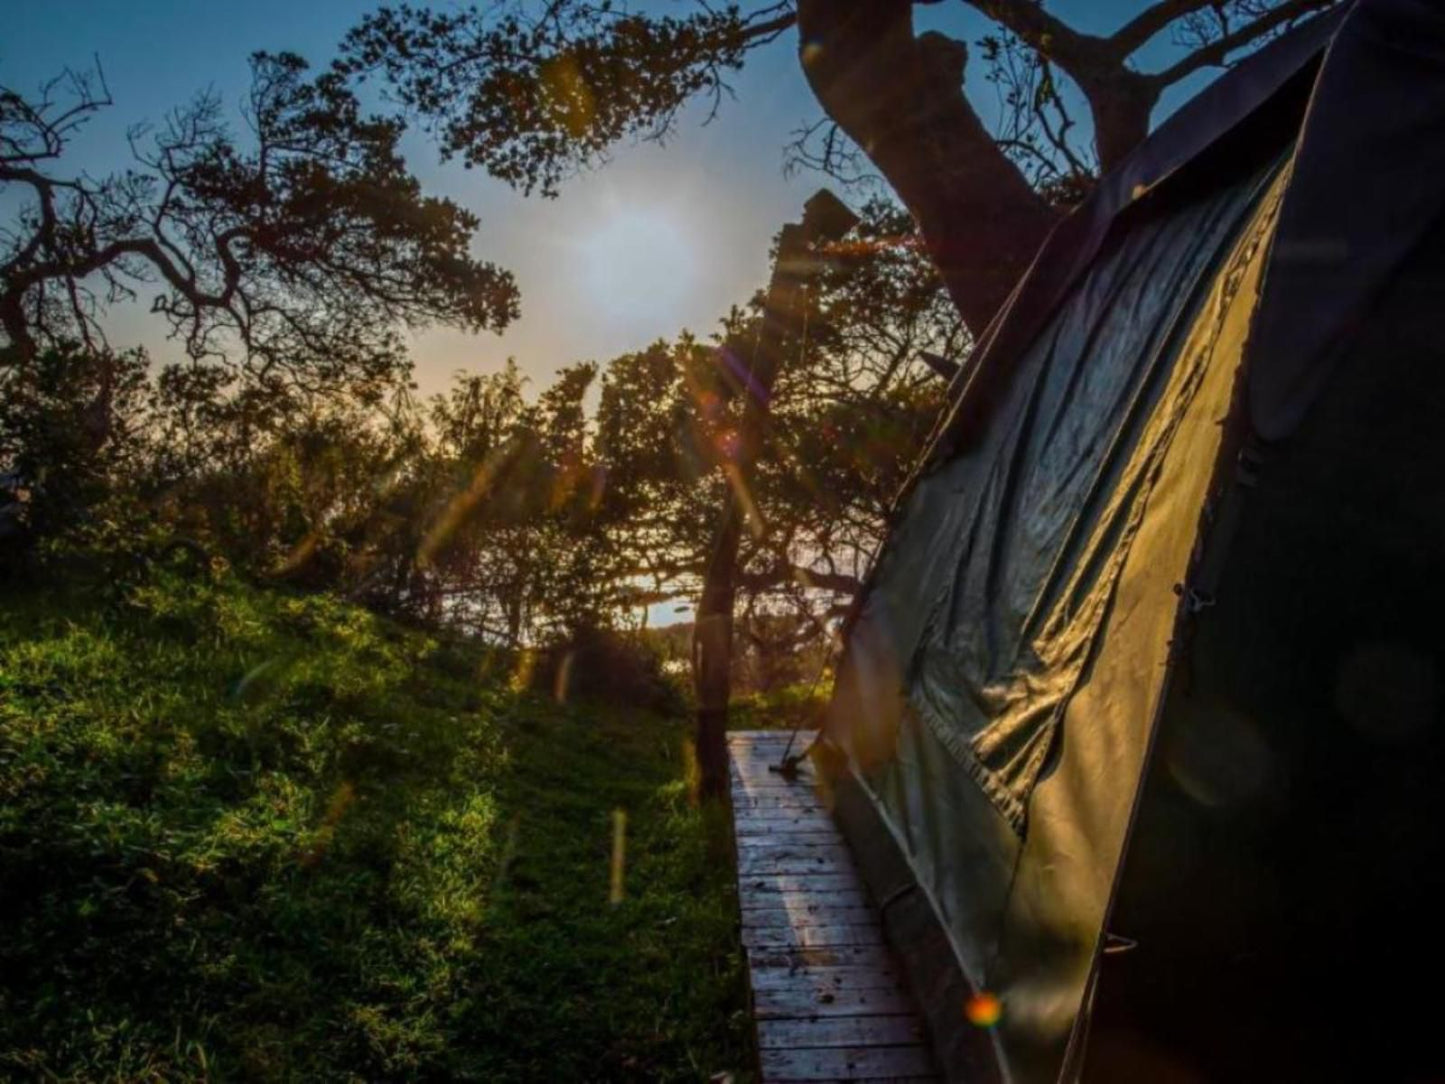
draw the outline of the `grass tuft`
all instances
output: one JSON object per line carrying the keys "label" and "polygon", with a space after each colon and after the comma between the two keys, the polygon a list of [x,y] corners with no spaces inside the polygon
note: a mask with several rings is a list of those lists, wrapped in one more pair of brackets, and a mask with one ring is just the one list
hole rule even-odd
{"label": "grass tuft", "polygon": [[[200,1079],[695,1080],[751,1064],[731,872],[711,857],[725,828],[689,804],[684,725],[672,718],[532,696],[482,649],[405,630],[336,599],[257,590],[224,573],[194,580],[162,571],[126,591],[28,590],[0,604],[0,914],[0,1074],[83,1079]],[[621,900],[609,904],[615,810],[627,814]]]}

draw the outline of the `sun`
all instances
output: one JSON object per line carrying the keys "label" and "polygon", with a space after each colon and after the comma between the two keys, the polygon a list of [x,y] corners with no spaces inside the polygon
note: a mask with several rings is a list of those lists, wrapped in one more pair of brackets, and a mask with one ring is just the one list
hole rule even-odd
{"label": "sun", "polygon": [[697,271],[697,248],[692,233],[676,215],[664,207],[626,206],[610,212],[593,230],[580,236],[575,245],[585,302],[611,323],[653,322],[679,312],[694,288]]}

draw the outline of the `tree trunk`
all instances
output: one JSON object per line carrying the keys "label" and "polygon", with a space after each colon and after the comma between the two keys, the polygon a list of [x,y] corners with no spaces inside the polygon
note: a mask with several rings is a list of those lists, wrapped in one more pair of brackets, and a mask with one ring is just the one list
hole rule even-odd
{"label": "tree trunk", "polygon": [[962,93],[966,46],[936,33],[913,34],[911,0],[799,0],[800,59],[807,79],[828,116],[864,150],[915,217],[931,255],[965,323],[977,336],[998,312],[1059,216],[1057,211],[1038,195],[996,144]]}
{"label": "tree trunk", "polygon": [[738,392],[744,397],[735,454],[724,466],[730,485],[726,502],[720,512],[694,625],[693,664],[697,700],[696,737],[700,796],[706,800],[726,800],[728,788],[726,733],[731,685],[733,615],[738,575],[738,556],[745,524],[760,535],[764,525],[747,520],[756,515],[750,495],[752,468],[760,452],[767,424],[768,406],[782,361],[782,349],[803,308],[806,280],[813,270],[807,256],[814,240],[840,238],[857,221],[830,193],[821,192],[808,201],[803,222],[784,225],[748,377]]}
{"label": "tree trunk", "polygon": [[693,640],[694,677],[697,705],[695,741],[699,776],[699,796],[704,800],[723,800],[728,794],[726,733],[731,685],[731,662],[736,563],[740,545],[742,517],[733,498],[722,509],[698,607]]}
{"label": "tree trunk", "polygon": [[1101,171],[1106,172],[1118,165],[1148,134],[1151,115],[1158,98],[1159,88],[1145,77],[1118,64],[1096,76],[1076,76],[1089,102],[1095,135],[1095,144]]}

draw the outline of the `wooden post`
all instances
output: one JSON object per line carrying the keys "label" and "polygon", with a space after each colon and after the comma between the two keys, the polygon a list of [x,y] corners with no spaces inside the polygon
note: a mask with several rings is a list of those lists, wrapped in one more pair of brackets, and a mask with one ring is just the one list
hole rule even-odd
{"label": "wooden post", "polygon": [[[806,201],[802,222],[784,225],[747,377],[738,390],[743,397],[736,452],[724,468],[730,474],[728,495],[719,514],[694,626],[693,665],[697,702],[696,739],[700,792],[704,799],[725,800],[729,791],[726,740],[738,554],[744,526],[758,514],[751,501],[752,468],[761,449],[772,391],[782,364],[782,347],[804,311],[806,284],[818,266],[810,250],[819,241],[838,240],[858,222],[854,214],[825,188]],[[764,525],[754,522],[751,529],[760,534]]]}

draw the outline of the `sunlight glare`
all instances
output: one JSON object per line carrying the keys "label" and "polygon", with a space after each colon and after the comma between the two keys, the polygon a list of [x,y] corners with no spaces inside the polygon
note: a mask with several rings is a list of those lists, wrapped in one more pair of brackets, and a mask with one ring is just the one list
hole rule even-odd
{"label": "sunlight glare", "polygon": [[667,209],[634,206],[617,210],[579,240],[577,247],[583,291],[589,303],[615,324],[640,320],[669,320],[669,313],[678,313],[693,287],[696,274],[696,250],[691,233]]}

